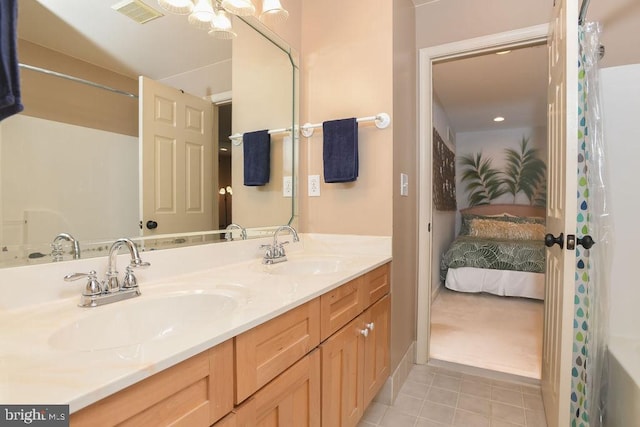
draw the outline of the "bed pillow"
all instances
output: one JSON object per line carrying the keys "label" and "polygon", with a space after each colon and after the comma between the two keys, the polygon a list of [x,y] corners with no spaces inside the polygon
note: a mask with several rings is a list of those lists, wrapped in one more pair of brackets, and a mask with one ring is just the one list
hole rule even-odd
{"label": "bed pillow", "polygon": [[497,216],[486,216],[467,214],[462,215],[462,225],[460,234],[470,236],[481,238],[487,238],[517,240],[543,240],[545,233],[545,221],[543,218],[523,217],[516,217],[503,215]]}

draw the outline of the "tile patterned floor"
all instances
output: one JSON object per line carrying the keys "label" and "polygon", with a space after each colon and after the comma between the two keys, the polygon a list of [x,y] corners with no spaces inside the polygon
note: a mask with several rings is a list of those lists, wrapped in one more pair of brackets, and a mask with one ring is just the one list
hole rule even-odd
{"label": "tile patterned floor", "polygon": [[393,406],[373,402],[365,413],[358,427],[442,427],[446,426],[465,427],[546,427],[542,398],[539,387],[480,377],[442,368],[423,365],[414,365]]}

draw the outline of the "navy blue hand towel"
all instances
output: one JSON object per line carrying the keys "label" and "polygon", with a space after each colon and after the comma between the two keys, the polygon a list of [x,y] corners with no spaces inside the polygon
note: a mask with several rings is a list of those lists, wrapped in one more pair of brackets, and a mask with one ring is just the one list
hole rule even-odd
{"label": "navy blue hand towel", "polygon": [[270,136],[267,129],[259,131],[251,132],[243,134],[244,173],[244,186],[261,186],[267,184],[270,178],[270,157],[271,145]]}
{"label": "navy blue hand towel", "polygon": [[359,163],[358,154],[358,125],[355,118],[345,119],[323,122],[323,147],[324,181],[327,183],[351,182],[356,180],[358,176]]}
{"label": "navy blue hand towel", "polygon": [[17,52],[17,7],[18,0],[2,0],[0,3],[0,120],[6,118],[23,110],[20,93],[19,74]]}

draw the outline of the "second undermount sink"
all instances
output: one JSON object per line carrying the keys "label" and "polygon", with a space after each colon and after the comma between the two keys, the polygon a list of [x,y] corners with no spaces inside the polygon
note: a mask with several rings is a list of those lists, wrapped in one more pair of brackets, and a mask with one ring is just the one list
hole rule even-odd
{"label": "second undermount sink", "polygon": [[302,256],[290,256],[287,261],[262,267],[264,270],[271,274],[310,275],[319,275],[337,273],[342,271],[349,266],[349,262],[346,258],[337,256],[325,255],[311,256],[307,254]]}
{"label": "second undermount sink", "polygon": [[56,330],[50,337],[48,342],[51,347],[67,351],[94,351],[126,347],[151,341],[164,339],[179,334],[196,325],[201,326],[207,322],[212,322],[231,312],[238,304],[237,300],[231,296],[214,293],[190,292],[192,293],[179,293],[158,297],[140,297],[133,300],[94,309],[83,314],[81,318]]}

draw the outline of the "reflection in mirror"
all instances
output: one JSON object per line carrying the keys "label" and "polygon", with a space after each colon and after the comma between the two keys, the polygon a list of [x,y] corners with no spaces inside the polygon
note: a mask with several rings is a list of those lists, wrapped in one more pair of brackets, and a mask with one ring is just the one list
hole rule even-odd
{"label": "reflection in mirror", "polygon": [[[295,59],[286,45],[254,19],[232,21],[238,37],[232,41],[215,39],[187,24],[183,16],[167,15],[141,25],[115,12],[104,0],[24,0],[19,3],[18,54],[21,63],[77,77],[138,95],[138,76],[144,76],[177,93],[190,94],[209,105],[211,125],[200,122],[212,136],[209,155],[188,141],[182,157],[156,139],[153,144],[166,150],[154,155],[155,162],[164,162],[170,169],[158,173],[168,192],[144,189],[146,169],[139,166],[144,156],[139,118],[144,112],[137,99],[24,68],[20,72],[25,111],[0,123],[0,267],[52,261],[52,242],[59,233],[69,233],[80,243],[82,258],[103,255],[111,242],[120,237],[131,237],[145,250],[217,241],[223,237],[220,231],[233,221],[248,229],[249,236],[292,221],[294,198],[283,194],[283,179],[294,176],[294,152],[290,132],[271,136],[271,176],[266,186],[244,187],[242,178],[243,162],[242,144],[234,145],[227,139],[231,133],[244,133],[264,129],[293,128],[297,88]],[[187,227],[179,220],[174,228],[156,215],[177,209],[177,199],[187,200],[189,210],[207,210],[207,223]],[[173,175],[184,162],[194,165],[185,177],[191,186],[176,186]],[[70,242],[62,241],[62,260],[72,259],[74,255]],[[142,207],[147,200],[158,202],[150,212]],[[190,126],[209,113],[189,116]],[[160,10],[154,0],[146,4]]]}

